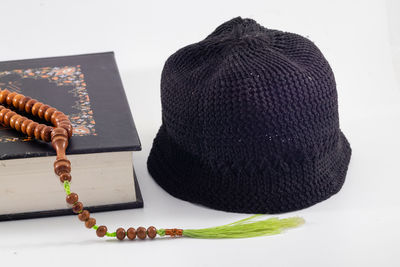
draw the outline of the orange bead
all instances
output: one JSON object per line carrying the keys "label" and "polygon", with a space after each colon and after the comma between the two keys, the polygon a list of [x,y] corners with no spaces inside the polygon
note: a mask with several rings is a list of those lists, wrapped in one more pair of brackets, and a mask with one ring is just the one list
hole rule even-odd
{"label": "orange bead", "polygon": [[116,235],[117,239],[122,240],[125,238],[126,234],[125,230],[122,228],[118,228],[116,231]]}
{"label": "orange bead", "polygon": [[16,113],[12,111],[10,111],[6,113],[3,118],[3,122],[6,126],[10,126],[10,121],[12,116],[13,117],[15,114],[16,116]]}
{"label": "orange bead", "polygon": [[18,118],[15,122],[14,127],[17,131],[21,131],[21,127],[23,122],[28,119],[25,117],[20,116],[20,118]]}
{"label": "orange bead", "polygon": [[36,128],[35,127],[34,136],[37,140],[40,140],[41,138],[41,133],[42,129],[43,129],[47,126],[43,124],[38,124]]}
{"label": "orange bead", "polygon": [[39,109],[37,114],[39,118],[43,119],[44,117],[44,113],[45,115],[46,110],[50,108],[48,105],[42,104],[44,105],[41,105]]}
{"label": "orange bead", "polygon": [[88,218],[90,219],[86,220],[85,225],[87,228],[92,228],[96,223],[96,219],[94,218]]}
{"label": "orange bead", "polygon": [[97,236],[100,237],[104,237],[106,235],[107,231],[107,227],[105,226],[99,226],[96,231]]}
{"label": "orange bead", "polygon": [[70,193],[70,194],[66,196],[66,201],[67,203],[72,205],[73,204],[77,202],[79,198],[77,194],[75,193]]}
{"label": "orange bead", "polygon": [[25,112],[27,113],[31,113],[31,110],[34,104],[36,104],[38,101],[34,99],[30,99],[25,105]]}
{"label": "orange bead", "polygon": [[78,216],[79,220],[83,221],[87,221],[90,217],[90,212],[87,210],[83,210]]}
{"label": "orange bead", "polygon": [[1,91],[0,92],[0,102],[1,104],[5,104],[6,103],[7,95],[11,92],[7,90],[3,90]]}
{"label": "orange bead", "polygon": [[0,113],[0,122],[4,122],[4,117],[9,111],[10,113],[10,110],[6,108],[5,108],[1,110]]}
{"label": "orange bead", "polygon": [[138,238],[143,240],[146,239],[147,233],[146,228],[142,227],[138,227],[136,231],[136,232]]}
{"label": "orange bead", "polygon": [[17,114],[13,116],[12,116],[10,120],[10,127],[15,129],[15,124],[18,119],[22,117],[23,116],[21,116]]}
{"label": "orange bead", "polygon": [[50,142],[51,140],[51,133],[53,129],[53,128],[49,126],[45,126],[42,130],[40,134],[40,139],[46,142]]}
{"label": "orange bead", "polygon": [[65,172],[61,174],[60,176],[60,180],[63,184],[64,181],[66,181],[70,182],[72,178],[70,173],[66,172]]}
{"label": "orange bead", "polygon": [[82,211],[83,207],[83,203],[81,202],[76,202],[74,205],[73,203],[72,210],[74,213],[78,213]]}
{"label": "orange bead", "polygon": [[16,92],[11,92],[11,93],[7,95],[6,102],[8,106],[11,106],[13,101],[14,96],[18,95],[17,94]]}
{"label": "orange bead", "polygon": [[25,97],[21,94],[17,94],[13,99],[12,103],[15,108],[18,109],[19,109],[19,103],[22,98],[23,98]]}
{"label": "orange bead", "polygon": [[36,128],[39,124],[36,122],[31,121],[26,128],[26,134],[30,137],[34,137],[34,132]]}
{"label": "orange bead", "polygon": [[44,115],[44,117],[46,121],[50,121],[51,119],[51,117],[56,110],[56,109],[51,107],[47,109]]}
{"label": "orange bead", "polygon": [[25,111],[25,106],[28,101],[32,99],[30,97],[26,97],[26,96],[22,98],[19,101],[18,107],[19,111]]}
{"label": "orange bead", "polygon": [[153,226],[149,226],[151,227],[148,227],[147,231],[147,235],[150,239],[154,239],[156,237],[157,233],[157,231],[155,227]]}
{"label": "orange bead", "polygon": [[127,230],[127,235],[128,239],[133,240],[136,238],[136,232],[135,228],[132,228],[132,227]]}

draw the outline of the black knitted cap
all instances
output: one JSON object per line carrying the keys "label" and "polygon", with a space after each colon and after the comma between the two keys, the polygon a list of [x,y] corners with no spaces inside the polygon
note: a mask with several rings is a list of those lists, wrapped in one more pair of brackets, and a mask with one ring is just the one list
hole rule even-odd
{"label": "black knitted cap", "polygon": [[235,18],[221,25],[203,41],[184,47],[171,56],[165,64],[161,80],[162,125],[155,139],[148,161],[148,170],[160,186],[176,197],[220,210],[248,213],[281,213],[305,208],[328,198],[339,191],[344,182],[351,154],[351,147],[339,127],[337,92],[333,73],[328,63],[318,48],[309,40],[296,34],[267,29],[250,19]]}

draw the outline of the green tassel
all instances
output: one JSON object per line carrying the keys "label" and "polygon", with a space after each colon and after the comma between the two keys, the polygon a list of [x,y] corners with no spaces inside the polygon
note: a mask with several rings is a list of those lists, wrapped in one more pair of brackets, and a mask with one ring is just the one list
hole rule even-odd
{"label": "green tassel", "polygon": [[[278,234],[287,229],[296,227],[302,225],[305,221],[300,217],[294,217],[282,219],[276,218],[271,218],[264,220],[254,220],[264,215],[258,214],[242,220],[232,223],[226,225],[202,229],[188,229],[182,231],[182,235],[187,237],[194,238],[214,239],[223,238],[245,238],[261,236]],[[159,229],[158,234],[162,236],[165,235],[165,229]]]}

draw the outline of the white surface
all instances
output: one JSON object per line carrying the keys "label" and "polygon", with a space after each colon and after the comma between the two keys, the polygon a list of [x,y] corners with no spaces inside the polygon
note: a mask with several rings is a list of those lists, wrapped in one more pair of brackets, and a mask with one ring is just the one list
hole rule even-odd
{"label": "white surface", "polygon": [[94,266],[367,266],[400,266],[400,199],[399,195],[400,107],[399,70],[392,67],[400,61],[393,57],[399,49],[399,2],[395,0],[386,1],[205,1],[100,1],[4,1],[0,2],[1,22],[0,60],[18,59],[114,50],[144,150],[134,154],[134,161],[145,202],[145,209],[96,214],[97,221],[114,229],[120,226],[139,225],[163,227],[179,226],[192,228],[218,225],[242,218],[247,215],[225,213],[201,207],[173,198],[161,189],[149,176],[146,169],[146,159],[154,136],[160,124],[159,82],[163,64],[167,57],[182,46],[201,40],[221,23],[235,16],[252,17],[265,26],[299,33],[312,39],[322,50],[335,72],[339,94],[341,125],[353,148],[353,154],[346,182],[340,193],[326,201],[307,209],[280,216],[300,215],[308,222],[302,227],[276,236],[239,240],[202,240],[186,239],[131,242],[106,241],[98,239],[93,231],[88,231],[74,216],[0,223],[0,254],[1,266],[21,265]]}

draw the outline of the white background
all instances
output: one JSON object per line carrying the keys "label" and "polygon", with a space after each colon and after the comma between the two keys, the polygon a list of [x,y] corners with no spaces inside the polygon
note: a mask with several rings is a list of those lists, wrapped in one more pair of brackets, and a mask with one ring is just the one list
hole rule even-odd
{"label": "white background", "polygon": [[307,209],[279,216],[300,215],[308,221],[303,227],[275,236],[237,240],[208,240],[184,239],[135,242],[98,239],[93,231],[87,230],[74,216],[7,222],[0,222],[0,266],[24,265],[29,266],[137,266],[400,266],[400,37],[400,5],[398,1],[265,1],[170,1],[4,1],[0,1],[0,60],[22,59],[110,51],[115,51],[122,78],[143,146],[143,151],[134,154],[134,162],[145,202],[145,209],[99,213],[95,216],[99,223],[107,225],[112,229],[122,226],[145,226],[194,228],[220,225],[242,218],[248,215],[221,212],[201,207],[173,198],[159,187],[147,173],[146,160],[161,119],[159,94],[160,74],[164,63],[168,56],[184,45],[199,41],[205,37],[221,23],[238,15],[253,18],[266,27],[299,33],[313,40],[326,56],[335,73],[339,95],[341,126],[352,146],[353,153],[346,182],[340,193],[326,201]]}

